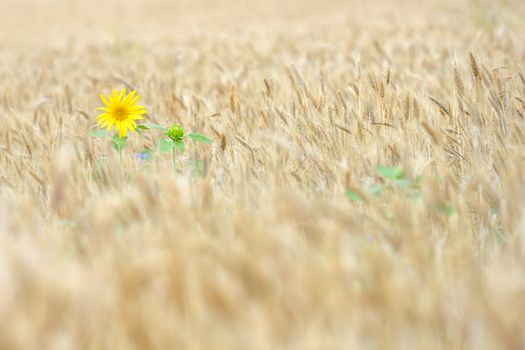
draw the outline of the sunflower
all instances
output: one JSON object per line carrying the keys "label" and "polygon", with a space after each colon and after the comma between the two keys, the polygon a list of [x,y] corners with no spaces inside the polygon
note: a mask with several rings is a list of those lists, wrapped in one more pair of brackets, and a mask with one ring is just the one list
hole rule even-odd
{"label": "sunflower", "polygon": [[143,119],[142,115],[147,113],[146,109],[143,106],[135,104],[141,95],[135,95],[135,90],[126,95],[126,89],[121,90],[118,94],[114,88],[113,94],[106,97],[101,94],[99,96],[105,106],[94,109],[103,111],[104,112],[97,116],[98,124],[101,128],[107,128],[110,132],[115,127],[116,132],[118,132],[120,139],[126,136],[128,130],[134,132],[137,126],[135,122],[137,120]]}

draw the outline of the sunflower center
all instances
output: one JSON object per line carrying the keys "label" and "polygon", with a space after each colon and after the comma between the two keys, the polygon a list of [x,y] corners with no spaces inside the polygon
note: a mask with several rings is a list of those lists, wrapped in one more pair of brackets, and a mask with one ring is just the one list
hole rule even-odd
{"label": "sunflower center", "polygon": [[127,109],[123,107],[117,107],[114,111],[114,118],[120,121],[125,120],[127,117],[128,116]]}

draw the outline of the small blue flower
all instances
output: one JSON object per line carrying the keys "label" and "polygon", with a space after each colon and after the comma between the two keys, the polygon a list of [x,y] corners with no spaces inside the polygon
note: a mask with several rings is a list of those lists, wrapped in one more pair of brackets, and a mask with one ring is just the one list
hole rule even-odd
{"label": "small blue flower", "polygon": [[152,155],[150,150],[145,150],[141,152],[136,154],[136,158],[140,161],[148,160],[151,156]]}

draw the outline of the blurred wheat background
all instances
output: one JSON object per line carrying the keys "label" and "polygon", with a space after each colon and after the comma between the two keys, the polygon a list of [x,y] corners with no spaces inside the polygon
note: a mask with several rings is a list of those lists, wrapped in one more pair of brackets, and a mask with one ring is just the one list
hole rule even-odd
{"label": "blurred wheat background", "polygon": [[[523,349],[525,342],[525,46],[524,1],[319,1],[166,1],[1,1],[0,33],[0,349]],[[124,87],[137,89],[149,111],[149,120],[163,125],[177,123],[211,137],[213,146],[190,144],[185,155],[178,158],[178,174],[173,177],[169,156],[157,154],[146,169],[134,155],[146,146],[154,150],[156,134],[131,135],[121,168],[111,145],[87,135],[95,121],[98,93]],[[367,185],[386,183],[375,171],[377,166],[401,166],[407,177],[421,176],[421,199],[413,200],[394,189],[377,196],[364,191]],[[199,161],[203,168],[197,176],[186,161]],[[344,195],[349,189],[359,194],[361,201],[351,201]],[[434,203],[446,203],[450,211],[437,210]]]}

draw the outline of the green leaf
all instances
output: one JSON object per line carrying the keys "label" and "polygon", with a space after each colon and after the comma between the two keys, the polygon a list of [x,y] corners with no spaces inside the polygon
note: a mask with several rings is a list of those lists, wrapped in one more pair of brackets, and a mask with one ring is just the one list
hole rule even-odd
{"label": "green leaf", "polygon": [[193,140],[204,143],[208,144],[212,144],[213,142],[212,140],[205,136],[197,133],[190,133],[186,136]]}
{"label": "green leaf", "polygon": [[126,146],[126,140],[129,138],[126,136],[122,138],[119,137],[118,133],[117,133],[112,137],[111,141],[112,147],[117,151],[119,151],[123,150]]}
{"label": "green leaf", "polygon": [[148,127],[142,124],[138,124],[136,128],[136,130],[141,136],[142,134],[143,131],[151,130]]}
{"label": "green leaf", "polygon": [[401,188],[407,188],[411,183],[411,181],[407,179],[402,178],[400,179],[394,179],[392,180],[394,184],[395,184]]}
{"label": "green leaf", "polygon": [[404,178],[404,174],[402,169],[398,167],[377,167],[376,170],[378,174],[382,177],[386,179],[393,180],[399,180]]}
{"label": "green leaf", "polygon": [[104,130],[101,130],[93,129],[89,131],[89,136],[97,138],[105,137],[109,136],[109,135],[108,131]]}
{"label": "green leaf", "polygon": [[176,146],[175,142],[170,139],[160,139],[158,142],[158,147],[160,152],[162,153],[166,153],[171,151]]}
{"label": "green leaf", "polygon": [[183,141],[174,141],[174,143],[177,149],[182,153],[186,152],[185,151],[185,145]]}
{"label": "green leaf", "polygon": [[[140,124],[141,127],[148,129],[152,129],[165,130],[165,127],[162,126],[157,124],[146,122],[148,123]],[[137,127],[139,127],[138,125]]]}
{"label": "green leaf", "polygon": [[357,201],[361,201],[362,199],[359,195],[354,192],[350,191],[347,191],[345,194],[346,197],[352,201],[356,202]]}

